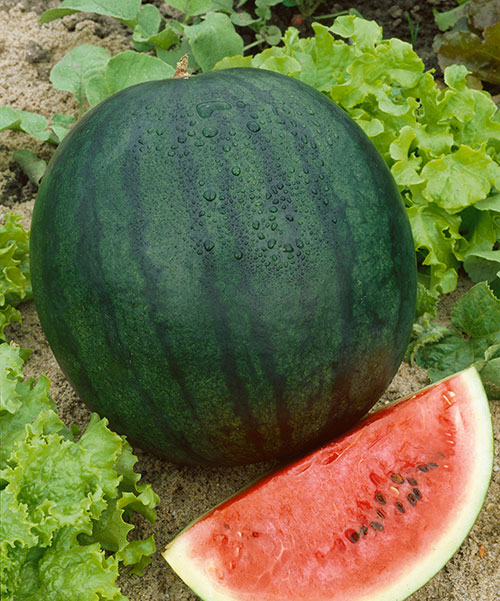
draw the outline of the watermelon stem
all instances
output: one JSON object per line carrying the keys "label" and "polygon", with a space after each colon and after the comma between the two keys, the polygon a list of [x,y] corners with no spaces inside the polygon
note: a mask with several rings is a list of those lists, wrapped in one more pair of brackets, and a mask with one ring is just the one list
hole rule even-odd
{"label": "watermelon stem", "polygon": [[186,79],[190,77],[190,75],[188,72],[188,64],[189,60],[187,54],[186,54],[181,57],[177,63],[175,72],[173,78],[182,78]]}

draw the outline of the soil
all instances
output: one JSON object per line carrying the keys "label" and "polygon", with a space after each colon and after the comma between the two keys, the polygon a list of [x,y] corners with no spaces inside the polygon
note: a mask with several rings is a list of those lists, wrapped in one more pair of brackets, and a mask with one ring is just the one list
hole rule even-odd
{"label": "soil", "polygon": [[[53,89],[49,81],[50,68],[68,51],[79,44],[104,45],[114,54],[129,47],[129,35],[125,27],[111,19],[89,15],[72,15],[43,26],[36,21],[43,10],[59,4],[58,0],[0,0],[0,104],[40,113],[49,117],[55,112],[76,114],[77,108],[70,94]],[[482,511],[470,534],[447,565],[426,585],[410,597],[411,601],[497,601],[500,584],[500,461],[498,454],[500,431],[500,402],[491,402],[497,450],[492,482]],[[157,547],[160,551],[186,524],[267,470],[269,465],[254,465],[238,468],[210,469],[178,467],[137,451],[140,471],[147,482],[151,482],[161,499],[156,526],[138,523],[139,534],[155,533]],[[380,0],[382,1],[325,2],[318,7],[316,15],[328,14],[354,7],[366,18],[373,19],[383,26],[385,38],[395,36],[411,42],[408,15],[414,31],[418,25],[415,47],[428,68],[438,69],[432,50],[432,40],[437,31],[433,20],[432,9],[441,11],[456,6],[454,0],[425,0],[415,3],[411,0]],[[34,351],[26,366],[26,375],[38,377],[43,371],[52,381],[51,394],[57,403],[61,417],[68,423],[74,422],[84,428],[89,418],[89,412],[73,391],[61,372],[42,333],[33,303],[28,301],[21,306],[23,324],[9,327],[7,335],[21,346]],[[19,148],[29,148],[47,161],[54,149],[19,132],[2,132],[0,136],[0,217],[10,210],[23,215],[24,227],[29,228],[36,190],[12,159],[12,153]],[[198,598],[184,585],[157,552],[142,578],[123,573],[120,579],[123,592],[132,601],[167,600],[194,601]],[[416,391],[427,383],[426,374],[421,370],[404,362],[379,404]],[[445,298],[439,310],[443,323],[449,323],[450,308],[471,283],[462,276],[457,291]],[[292,22],[297,9],[286,9],[280,5],[276,10],[276,22],[283,28]],[[311,22],[307,18],[301,26],[306,32]]]}

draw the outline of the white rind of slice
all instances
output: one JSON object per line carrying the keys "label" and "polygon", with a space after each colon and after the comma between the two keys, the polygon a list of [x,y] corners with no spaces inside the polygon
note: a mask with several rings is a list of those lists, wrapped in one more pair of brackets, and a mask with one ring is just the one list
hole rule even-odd
{"label": "white rind of slice", "polygon": [[[466,391],[471,404],[465,407],[472,412],[468,416],[475,434],[473,438],[474,446],[470,448],[471,469],[468,483],[463,495],[460,511],[441,534],[434,542],[433,548],[412,567],[408,566],[404,576],[366,595],[352,597],[348,598],[339,591],[335,592],[330,601],[402,601],[425,584],[445,565],[458,549],[474,524],[481,509],[488,490],[493,464],[493,433],[488,401],[479,376],[475,368],[469,368],[444,380],[460,378],[460,384]],[[207,576],[205,564],[201,560],[192,559],[189,532],[191,524],[178,535],[165,549],[163,557],[186,584],[204,601],[255,601],[255,594],[229,591]],[[271,598],[259,594],[259,601],[276,601],[275,597]]]}

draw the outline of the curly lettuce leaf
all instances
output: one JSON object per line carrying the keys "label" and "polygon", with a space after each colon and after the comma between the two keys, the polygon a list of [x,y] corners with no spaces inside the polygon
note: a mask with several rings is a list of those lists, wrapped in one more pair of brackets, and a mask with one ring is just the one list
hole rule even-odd
{"label": "curly lettuce leaf", "polygon": [[20,302],[32,298],[32,294],[29,261],[29,232],[25,231],[20,222],[22,217],[9,212],[5,217],[4,224],[0,226],[0,340],[5,340],[4,328],[11,323],[21,321],[21,315],[15,308]]}
{"label": "curly lettuce leaf", "polygon": [[139,484],[140,475],[133,471],[136,458],[126,440],[108,429],[106,420],[94,414],[83,434],[79,437],[59,419],[49,395],[49,381],[45,378],[23,380],[22,368],[28,353],[11,344],[1,343],[0,348],[0,422],[1,430],[0,477],[0,499],[2,510],[0,529],[0,593],[5,601],[33,601],[40,599],[79,599],[91,601],[126,601],[116,584],[120,564],[131,567],[132,572],[140,573],[155,550],[152,535],[144,540],[128,540],[134,527],[129,521],[135,512],[152,522],[156,519],[154,509],[160,500],[149,484]]}
{"label": "curly lettuce leaf", "polygon": [[[236,56],[221,60],[215,68],[246,66],[273,70],[308,83],[341,105],[371,139],[390,168],[407,206],[422,274],[432,294],[451,292],[456,286],[459,268],[468,252],[468,267],[476,268],[477,259],[485,268],[490,263],[498,241],[488,237],[488,244],[478,249],[479,231],[485,223],[465,221],[465,211],[495,198],[500,188],[500,114],[488,93],[467,87],[467,68],[462,65],[452,65],[445,70],[445,89],[435,81],[431,72],[425,72],[423,63],[410,44],[397,39],[384,40],[381,29],[376,23],[351,15],[338,17],[330,27],[313,22],[314,37],[302,38],[296,28],[288,28],[282,39],[282,45],[268,49],[254,56]],[[493,208],[485,206],[481,209],[489,214],[484,219],[494,220]]]}
{"label": "curly lettuce leaf", "polygon": [[443,69],[452,64],[461,64],[466,66],[475,76],[484,81],[494,84],[500,84],[500,21],[484,28],[479,34],[472,30],[466,30],[456,29],[436,36],[433,47],[438,56],[439,65]]}

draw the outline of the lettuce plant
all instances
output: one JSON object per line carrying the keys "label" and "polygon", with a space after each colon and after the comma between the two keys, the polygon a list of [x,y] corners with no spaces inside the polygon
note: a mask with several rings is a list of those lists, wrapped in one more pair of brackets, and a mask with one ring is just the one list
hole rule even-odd
{"label": "lettuce plant", "polygon": [[4,224],[0,226],[0,340],[5,340],[4,328],[11,323],[21,321],[21,314],[15,307],[22,301],[32,298],[31,281],[30,277],[28,251],[29,239],[29,233],[24,230],[20,222],[22,217],[9,212],[5,217]]}
{"label": "lettuce plant", "polygon": [[160,501],[149,484],[139,483],[140,475],[132,470],[137,460],[125,439],[109,430],[106,421],[93,414],[85,431],[80,436],[77,427],[67,428],[57,415],[54,403],[49,396],[49,380],[42,374],[36,383],[33,379],[23,380],[23,363],[30,353],[5,342],[0,345],[0,501],[2,518],[0,522],[0,595],[3,601],[38,601],[42,599],[74,599],[80,601],[127,601],[116,584],[120,564],[128,566],[135,573],[140,573],[149,562],[155,548],[152,536],[144,540],[128,540],[128,535],[133,529],[130,519],[134,512],[153,522],[155,518],[154,508]]}

